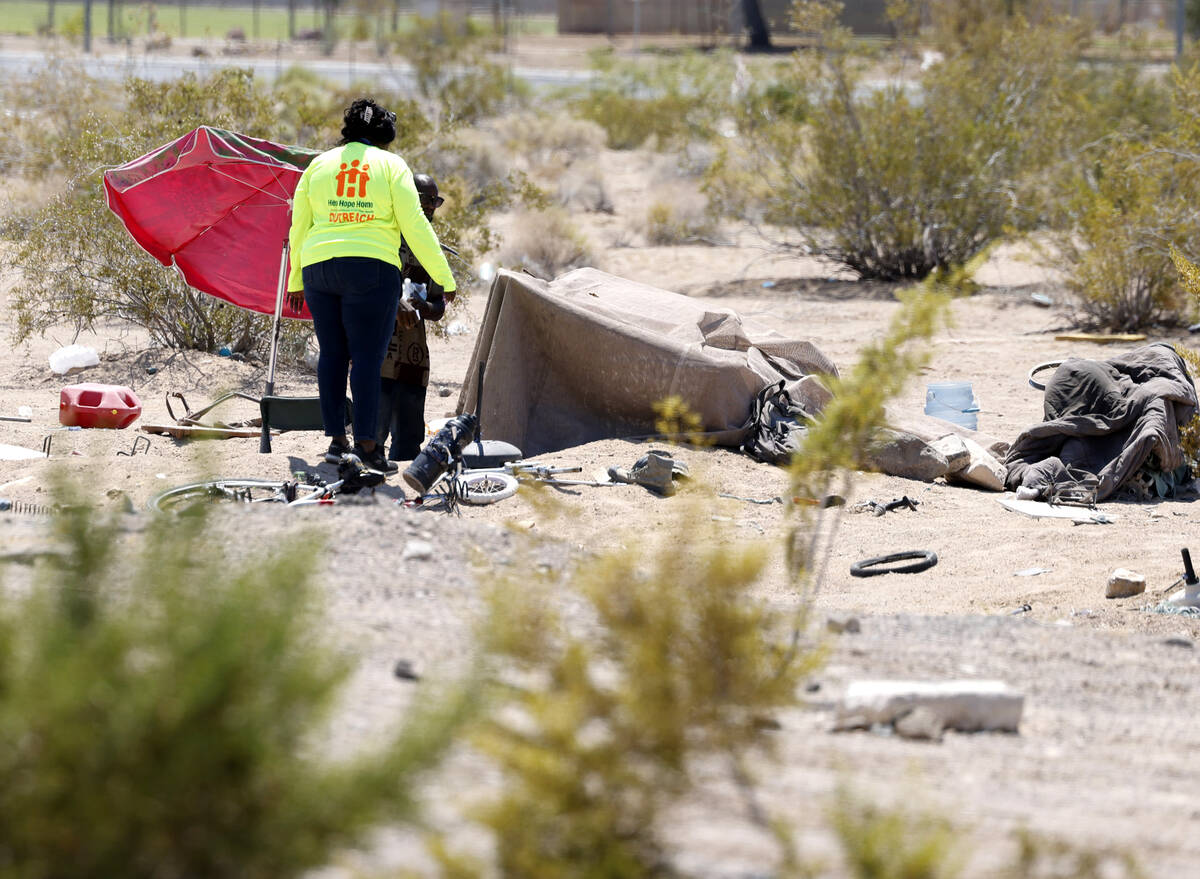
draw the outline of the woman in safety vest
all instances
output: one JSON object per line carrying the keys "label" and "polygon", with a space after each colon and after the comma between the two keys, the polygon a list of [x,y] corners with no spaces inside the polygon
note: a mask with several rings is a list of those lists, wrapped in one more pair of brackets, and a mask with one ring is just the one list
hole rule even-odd
{"label": "woman in safety vest", "polygon": [[325,434],[332,438],[325,458],[335,460],[351,448],[344,426],[347,375],[354,404],[354,452],[372,469],[394,473],[398,465],[388,462],[375,442],[378,425],[380,372],[399,309],[415,312],[412,304],[400,302],[402,242],[447,294],[457,286],[438,240],[422,209],[411,171],[402,158],[383,149],[395,139],[396,115],[368,99],[359,99],[345,111],[341,145],[316,157],[304,172],[295,192],[290,233],[291,269],[287,286],[290,305],[297,309],[307,301],[320,349],[317,374]]}

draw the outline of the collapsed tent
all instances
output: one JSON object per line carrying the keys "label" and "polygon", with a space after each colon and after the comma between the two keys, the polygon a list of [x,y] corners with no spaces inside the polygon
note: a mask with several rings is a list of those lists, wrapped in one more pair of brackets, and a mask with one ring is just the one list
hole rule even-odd
{"label": "collapsed tent", "polygon": [[1172,473],[1184,463],[1179,428],[1192,418],[1198,405],[1196,389],[1182,359],[1168,343],[1152,344],[1104,361],[1071,358],[1063,362],[1046,384],[1044,402],[1045,421],[1026,429],[1012,445],[1006,459],[1006,487],[1032,489],[1041,498],[1049,498],[1064,488],[1084,487],[1097,480],[1096,500],[1106,499],[1127,483],[1147,464],[1164,473]]}
{"label": "collapsed tent", "polygon": [[676,396],[700,420],[700,429],[717,445],[738,446],[746,436],[753,401],[764,387],[782,381],[795,402],[811,415],[819,412],[829,395],[816,374],[837,375],[836,366],[809,341],[791,339],[726,309],[713,309],[687,297],[585,267],[550,282],[503,270],[495,278],[458,406],[459,413],[476,410],[480,361],[486,363],[480,414],[484,437],[514,444],[530,457],[602,439],[644,437],[656,433],[655,404]]}

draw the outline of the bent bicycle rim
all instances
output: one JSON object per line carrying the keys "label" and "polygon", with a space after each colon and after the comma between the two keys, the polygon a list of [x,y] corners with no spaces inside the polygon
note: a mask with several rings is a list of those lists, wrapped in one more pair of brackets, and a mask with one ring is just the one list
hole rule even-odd
{"label": "bent bicycle rim", "polygon": [[182,511],[200,504],[241,503],[286,502],[285,483],[278,481],[238,478],[226,479],[217,479],[177,486],[155,495],[148,503],[148,509],[158,511]]}

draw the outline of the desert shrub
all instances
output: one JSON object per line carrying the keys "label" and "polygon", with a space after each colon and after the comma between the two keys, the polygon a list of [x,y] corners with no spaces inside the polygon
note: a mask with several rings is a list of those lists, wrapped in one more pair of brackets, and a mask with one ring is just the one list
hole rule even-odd
{"label": "desert shrub", "polygon": [[596,123],[561,113],[539,112],[522,112],[508,115],[495,120],[491,127],[500,146],[524,169],[532,171],[543,169],[555,172],[568,167],[577,161],[594,156],[605,145],[605,131]]}
{"label": "desert shrub", "polygon": [[432,711],[413,712],[413,721],[368,753],[335,762],[312,753],[350,668],[343,653],[320,644],[312,587],[319,542],[295,538],[249,562],[231,563],[198,515],[155,520],[142,535],[130,536],[78,505],[55,520],[64,553],[27,595],[7,592],[0,618],[0,876],[28,878],[193,876],[288,877],[325,865],[339,849],[362,843],[376,824],[414,816],[411,794],[416,772],[436,761],[463,715],[466,698],[456,696]]}
{"label": "desert shrub", "polygon": [[1058,232],[1049,239],[1054,249],[1048,257],[1065,269],[1065,283],[1075,295],[1082,324],[1121,330],[1133,330],[1166,319],[1178,319],[1185,302],[1170,252],[1173,245],[1190,254],[1200,249],[1200,140],[1200,70],[1176,74],[1171,97],[1170,124],[1159,132],[1134,131],[1110,136],[1083,153],[1085,160],[1063,181],[1067,194],[1054,221]]}
{"label": "desert shrub", "polygon": [[599,162],[585,161],[571,166],[558,178],[557,189],[557,199],[560,204],[569,209],[598,213],[614,213],[614,207],[605,178],[603,167]]}
{"label": "desert shrub", "polygon": [[[811,670],[819,654],[814,650],[800,661],[781,663],[790,621],[750,594],[766,560],[761,550],[732,551],[690,521],[652,560],[623,552],[592,561],[574,574],[569,584],[532,583],[526,578],[502,581],[493,593],[482,639],[497,675],[496,710],[482,723],[476,738],[481,750],[495,762],[504,777],[503,793],[478,815],[495,839],[499,875],[524,877],[673,875],[660,836],[659,815],[692,786],[691,767],[703,757],[718,756],[739,765],[747,753],[771,751],[764,715],[795,702],[797,682]],[[586,607],[591,623],[574,632],[557,613],[565,584]]]}
{"label": "desert shrub", "polygon": [[847,33],[832,23],[840,4],[797,3],[797,25],[820,34],[819,51],[789,63],[775,82],[761,81],[750,86],[737,116],[739,137],[726,142],[706,181],[711,200],[722,212],[759,221],[776,246],[822,255],[865,278],[889,280],[920,279],[934,270],[964,263],[1010,228],[1029,225],[1041,206],[1030,202],[1026,182],[1062,152],[1045,120],[1071,118],[1066,96],[1072,96],[1080,34],[1059,23],[1033,24],[1018,15],[993,21],[969,47],[918,73],[913,84],[864,84],[865,59],[855,55]]}
{"label": "desert shrub", "polygon": [[693,140],[712,138],[727,110],[734,69],[730,55],[685,53],[677,57],[622,60],[610,51],[593,53],[592,60],[595,75],[585,92],[574,101],[574,112],[580,117],[595,122],[606,131],[608,146],[617,149],[633,149],[650,141],[659,148],[672,148]]}
{"label": "desert shrub", "polygon": [[711,238],[715,231],[715,222],[710,214],[704,197],[693,188],[685,185],[658,186],[650,192],[648,198],[649,203],[644,222],[644,234],[648,244],[655,245],[673,245],[691,243]]}
{"label": "desert shrub", "polygon": [[542,211],[523,213],[517,217],[514,232],[506,239],[500,258],[505,265],[521,267],[538,277],[551,279],[567,270],[587,265],[594,259],[589,242],[573,223],[567,213],[560,208],[550,208]]}
{"label": "desert shrub", "polygon": [[521,92],[521,86],[504,67],[489,60],[489,53],[499,47],[496,38],[482,30],[468,18],[443,13],[432,18],[417,17],[411,30],[394,36],[396,51],[413,66],[419,99],[423,107],[440,129],[448,130],[473,123],[482,118],[493,115],[511,92]]}
{"label": "desert shrub", "polygon": [[914,809],[882,807],[842,787],[835,797],[830,813],[830,822],[846,862],[848,875],[861,879],[951,879],[961,873],[960,855],[963,847],[957,831],[945,817],[929,812],[921,812]]}

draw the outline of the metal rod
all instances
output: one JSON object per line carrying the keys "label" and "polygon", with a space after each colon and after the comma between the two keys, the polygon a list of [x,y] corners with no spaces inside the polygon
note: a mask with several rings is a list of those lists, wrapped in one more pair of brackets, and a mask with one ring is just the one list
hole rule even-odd
{"label": "metal rod", "polygon": [[[286,237],[283,242],[278,278],[277,293],[273,317],[272,337],[270,350],[268,376],[263,397],[273,396],[282,307],[287,284],[290,242]],[[269,407],[262,407],[262,427],[260,439],[260,453],[271,453],[269,414]]]}
{"label": "metal rod", "polygon": [[1190,585],[1194,585],[1200,581],[1196,576],[1188,548],[1183,548],[1181,552],[1185,571],[1185,584]]}

